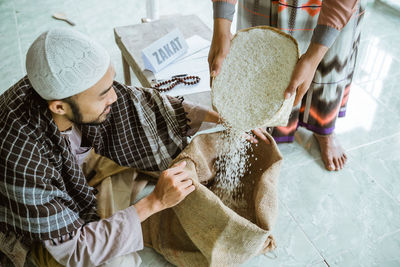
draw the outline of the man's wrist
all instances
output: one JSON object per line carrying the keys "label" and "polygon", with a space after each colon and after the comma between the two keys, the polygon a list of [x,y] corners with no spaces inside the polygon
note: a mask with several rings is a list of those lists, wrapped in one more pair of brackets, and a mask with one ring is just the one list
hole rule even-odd
{"label": "man's wrist", "polygon": [[164,209],[164,208],[160,200],[158,199],[154,193],[153,191],[152,193],[147,196],[148,200],[150,204],[150,208],[152,212],[152,214],[156,213]]}
{"label": "man's wrist", "polygon": [[151,194],[137,202],[134,206],[139,217],[141,222],[142,222],[152,215],[164,209],[162,203],[158,200],[154,194],[155,193],[151,193]]}
{"label": "man's wrist", "polygon": [[225,35],[230,36],[231,23],[233,23],[227,19],[223,18],[217,18],[215,19],[214,20],[214,34],[221,34]]}
{"label": "man's wrist", "polygon": [[220,119],[220,117],[217,112],[210,109],[206,111],[208,112],[207,113],[204,119],[205,122],[216,123],[216,124],[219,123]]}
{"label": "man's wrist", "polygon": [[324,56],[328,50],[329,48],[323,45],[316,43],[310,43],[310,44],[306,52],[303,56],[306,60],[310,61],[313,65],[318,66]]}

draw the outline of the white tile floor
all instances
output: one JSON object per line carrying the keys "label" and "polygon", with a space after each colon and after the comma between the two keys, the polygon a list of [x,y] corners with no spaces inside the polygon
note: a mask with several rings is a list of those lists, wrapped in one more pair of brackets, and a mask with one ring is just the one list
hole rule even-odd
{"label": "white tile floor", "polygon": [[[400,92],[397,84],[400,78],[400,16],[385,6],[370,4],[367,10],[358,61],[358,68],[352,88],[346,117],[338,121],[336,134],[348,152],[349,162],[343,171],[330,173],[324,170],[317,144],[310,132],[300,128],[293,144],[279,145],[285,160],[281,173],[279,188],[280,212],[274,232],[278,245],[275,255],[260,256],[250,260],[242,266],[400,266]],[[0,94],[24,75],[25,54],[31,42],[43,31],[53,26],[70,27],[64,23],[51,19],[51,14],[57,11],[65,11],[77,24],[76,28],[88,34],[103,44],[110,52],[117,69],[117,80],[122,81],[122,70],[119,51],[114,42],[112,27],[137,23],[145,16],[145,1],[139,0],[124,1],[88,0],[84,1],[70,0],[43,0],[34,2],[27,0],[0,0]],[[160,1],[161,15],[178,13],[189,14],[196,13],[211,29],[212,23],[212,1],[176,0],[172,1]],[[146,248],[141,253],[144,266],[170,266],[165,260],[151,249]]]}

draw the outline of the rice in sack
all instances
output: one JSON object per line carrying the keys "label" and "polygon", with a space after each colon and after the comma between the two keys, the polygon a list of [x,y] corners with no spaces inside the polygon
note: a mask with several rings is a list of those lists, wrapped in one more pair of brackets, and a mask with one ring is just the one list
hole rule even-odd
{"label": "rice in sack", "polygon": [[285,101],[283,94],[290,80],[291,74],[299,56],[297,44],[293,38],[270,27],[255,27],[238,32],[232,40],[231,50],[224,62],[220,73],[213,82],[212,91],[213,106],[223,118],[226,131],[196,136],[192,141],[170,165],[185,160],[187,164],[185,168],[196,187],[195,191],[174,207],[155,214],[142,224],[145,245],[152,247],[170,262],[178,266],[236,266],[254,256],[275,249],[275,242],[271,232],[277,216],[277,181],[282,161],[282,157],[274,140],[270,135],[266,134],[269,144],[261,141],[256,145],[245,140],[243,133],[252,129],[267,125],[271,126],[286,125],[293,105],[294,96]]}
{"label": "rice in sack", "polygon": [[267,136],[271,143],[260,142],[258,146],[252,145],[252,151],[248,161],[253,165],[251,171],[246,171],[240,180],[244,197],[240,201],[240,205],[233,204],[236,200],[227,198],[223,201],[213,192],[216,172],[214,163],[217,157],[216,143],[220,138],[222,132],[198,135],[192,141],[178,156],[171,165],[185,160],[187,164],[185,169],[197,189],[190,194],[180,203],[174,207],[155,214],[142,223],[143,238],[145,246],[151,247],[164,256],[166,260],[177,266],[236,266],[252,257],[271,250],[275,248],[275,241],[270,231],[275,222],[277,214],[277,184],[282,158],[276,144],[271,136]]}

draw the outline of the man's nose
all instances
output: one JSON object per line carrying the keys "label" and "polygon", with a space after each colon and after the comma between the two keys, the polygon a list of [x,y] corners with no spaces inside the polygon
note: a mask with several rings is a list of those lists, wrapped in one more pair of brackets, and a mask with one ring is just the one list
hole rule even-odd
{"label": "man's nose", "polygon": [[110,105],[113,103],[117,101],[117,96],[115,91],[113,87],[110,91],[110,93],[109,100],[107,104]]}

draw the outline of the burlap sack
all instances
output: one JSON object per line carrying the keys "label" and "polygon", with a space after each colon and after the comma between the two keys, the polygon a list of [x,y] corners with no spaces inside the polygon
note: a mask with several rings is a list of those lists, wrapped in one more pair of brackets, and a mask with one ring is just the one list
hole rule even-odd
{"label": "burlap sack", "polygon": [[211,183],[215,175],[214,164],[216,157],[216,141],[221,133],[198,135],[174,161],[171,165],[183,160],[187,162],[186,169],[197,189],[176,206],[153,215],[142,224],[145,245],[152,247],[170,262],[178,266],[235,266],[258,254],[263,253],[275,248],[275,243],[270,231],[276,219],[277,213],[277,184],[282,158],[276,144],[271,136],[267,136],[270,141],[269,145],[261,141],[256,145],[251,146],[255,157],[250,157],[251,168],[242,178],[244,197],[248,208],[240,210],[233,210],[227,206],[209,189],[205,185]]}

